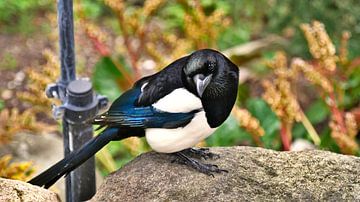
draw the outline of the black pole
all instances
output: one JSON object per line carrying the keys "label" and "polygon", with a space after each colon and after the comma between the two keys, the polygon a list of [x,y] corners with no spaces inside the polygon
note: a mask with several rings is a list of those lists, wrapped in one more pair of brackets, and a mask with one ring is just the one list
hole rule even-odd
{"label": "black pole", "polygon": [[[60,48],[61,78],[57,83],[49,85],[46,91],[47,96],[59,98],[62,102],[62,106],[56,106],[52,109],[56,118],[62,118],[64,145],[64,150],[65,156],[78,149],[85,143],[92,138],[93,134],[92,125],[88,123],[88,120],[95,116],[100,108],[105,108],[108,102],[107,98],[102,96],[97,95],[93,92],[91,83],[85,79],[76,79],[75,68],[74,37],[73,14],[73,0],[58,0],[58,20]],[[79,167],[69,174],[66,178],[66,201],[73,202],[89,200],[94,195],[96,190],[95,173],[95,167],[94,156]]]}
{"label": "black pole", "polygon": [[[97,102],[92,89],[91,83],[85,80],[76,80],[71,82],[70,82],[67,88],[67,99],[64,104],[66,108],[64,112],[63,121],[64,147],[66,157],[68,155],[73,151],[79,150],[81,146],[93,137],[93,132],[92,125],[86,122],[87,119],[96,115],[96,108]],[[66,195],[67,201],[82,201],[89,200],[94,195],[96,190],[95,173],[95,164],[94,157],[92,157],[79,167],[69,174],[66,178]]]}
{"label": "black pole", "polygon": [[59,33],[60,51],[61,73],[61,78],[59,83],[63,85],[63,86],[67,86],[70,82],[76,79],[75,64],[74,41],[74,35],[73,12],[73,0],[58,0],[58,23]]}

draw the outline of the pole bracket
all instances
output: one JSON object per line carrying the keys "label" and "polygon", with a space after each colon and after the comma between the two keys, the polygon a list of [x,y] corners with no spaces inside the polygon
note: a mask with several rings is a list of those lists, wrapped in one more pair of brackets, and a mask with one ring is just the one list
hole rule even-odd
{"label": "pole bracket", "polygon": [[71,123],[83,123],[88,121],[98,114],[98,112],[103,110],[107,107],[109,102],[107,97],[94,93],[92,89],[92,85],[87,78],[82,78],[70,82],[66,89],[66,95],[61,97],[64,99],[60,98],[61,93],[60,89],[64,89],[64,87],[58,83],[54,84],[49,84],[46,90],[46,94],[48,98],[55,98],[60,99],[64,102],[61,106],[52,105],[53,116],[58,120],[64,117]]}

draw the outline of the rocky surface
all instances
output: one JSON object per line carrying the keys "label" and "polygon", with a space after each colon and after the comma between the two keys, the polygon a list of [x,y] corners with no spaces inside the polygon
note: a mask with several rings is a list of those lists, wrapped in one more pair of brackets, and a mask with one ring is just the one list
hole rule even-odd
{"label": "rocky surface", "polygon": [[[55,163],[59,160],[63,158],[63,140],[59,136],[55,134],[37,135],[25,133],[19,133],[14,136],[11,142],[0,147],[0,156],[11,154],[14,162],[25,161],[32,161],[35,167],[35,172],[33,176],[37,175]],[[59,194],[60,197],[63,201],[65,198],[65,181],[63,177],[56,184],[49,189],[52,190]]]}
{"label": "rocky surface", "polygon": [[[36,135],[32,134],[24,133],[19,133],[14,136],[11,142],[0,147],[0,157],[7,154],[11,154],[14,162],[25,161],[30,161],[34,163],[35,169],[34,177],[48,168],[63,158],[63,142],[62,138],[55,134]],[[65,178],[61,178],[49,189],[57,193],[62,201],[65,201]],[[99,172],[96,172],[96,181],[98,186],[102,181],[102,177]]]}
{"label": "rocky surface", "polygon": [[30,202],[35,201],[40,202],[49,201],[53,202],[60,201],[59,197],[53,192],[21,181],[0,178],[0,201],[13,201]]}
{"label": "rocky surface", "polygon": [[223,169],[227,169],[229,173],[217,174],[213,177],[199,173],[186,166],[171,162],[175,157],[168,154],[160,154],[152,152],[143,154],[116,172],[108,176],[97,192],[92,201],[212,201],[268,201],[281,200],[290,201],[294,200],[317,201],[345,201],[360,201],[360,158],[316,150],[297,152],[278,152],[266,149],[247,147],[229,147],[227,148],[211,148],[211,151],[220,154],[221,158],[217,160],[207,160],[207,162],[216,164]]}

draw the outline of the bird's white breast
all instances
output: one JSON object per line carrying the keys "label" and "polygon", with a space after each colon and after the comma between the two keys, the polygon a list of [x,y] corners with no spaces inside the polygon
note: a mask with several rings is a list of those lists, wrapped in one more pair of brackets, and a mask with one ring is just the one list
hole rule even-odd
{"label": "bird's white breast", "polygon": [[[183,150],[191,147],[203,140],[214,132],[216,128],[210,128],[207,122],[204,110],[200,112],[196,113],[194,117],[189,124],[184,127],[175,128],[175,129],[154,128],[150,128],[145,130],[147,141],[154,151],[165,153],[171,153]],[[158,109],[163,111],[176,113],[177,112],[189,112],[193,110],[202,108],[201,100],[197,97],[185,89],[181,88],[175,90],[168,95],[161,99],[157,102],[152,105]]]}
{"label": "bird's white breast", "polygon": [[187,90],[183,88],[178,88],[173,91],[159,100],[155,103],[152,106],[162,111],[175,113],[179,113],[183,112],[183,113],[192,111],[193,110],[202,108],[202,104],[200,99],[193,94]]}

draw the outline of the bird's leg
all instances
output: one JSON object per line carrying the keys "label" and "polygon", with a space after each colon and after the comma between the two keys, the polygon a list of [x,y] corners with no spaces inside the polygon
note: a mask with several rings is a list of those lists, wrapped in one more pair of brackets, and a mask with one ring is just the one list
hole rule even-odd
{"label": "bird's leg", "polygon": [[213,173],[215,173],[228,172],[228,171],[223,169],[219,169],[217,165],[212,164],[208,164],[202,163],[195,159],[190,158],[190,157],[185,154],[184,155],[184,151],[180,151],[180,152],[173,153],[179,158],[173,161],[174,162],[176,162],[190,166],[200,172],[208,175],[214,177]]}
{"label": "bird's leg", "polygon": [[189,148],[182,151],[186,154],[188,154],[193,157],[201,159],[202,158],[206,160],[209,159],[217,159],[221,157],[219,156],[221,155],[210,152],[209,148],[201,148],[197,149],[193,148]]}

